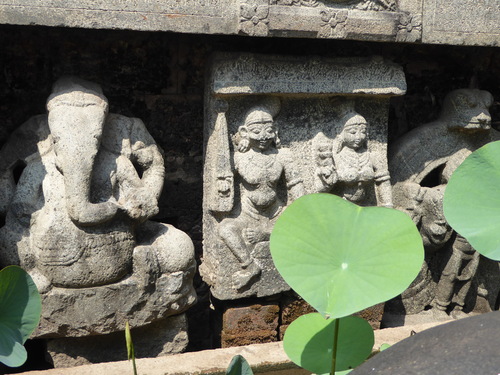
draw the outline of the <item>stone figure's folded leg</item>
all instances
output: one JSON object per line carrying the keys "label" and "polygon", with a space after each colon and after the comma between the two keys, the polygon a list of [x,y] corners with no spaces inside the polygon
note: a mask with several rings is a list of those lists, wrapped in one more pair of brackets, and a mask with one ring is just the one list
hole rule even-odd
{"label": "stone figure's folded leg", "polygon": [[243,237],[244,224],[242,226],[238,219],[225,219],[220,223],[219,234],[220,236],[241,265],[242,270],[237,272],[233,275],[233,287],[236,289],[241,289],[247,285],[256,277],[261,273],[261,269],[254,261],[251,256],[247,245]]}

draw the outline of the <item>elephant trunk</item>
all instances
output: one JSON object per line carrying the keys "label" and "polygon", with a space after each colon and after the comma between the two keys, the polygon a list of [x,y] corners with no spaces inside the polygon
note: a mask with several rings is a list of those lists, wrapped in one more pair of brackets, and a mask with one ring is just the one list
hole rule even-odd
{"label": "elephant trunk", "polygon": [[100,147],[103,130],[106,120],[108,105],[107,101],[98,85],[73,77],[67,77],[59,80],[54,86],[54,90],[47,103],[48,115],[48,124],[52,137],[57,166],[64,176],[64,182],[68,215],[76,224],[84,226],[97,225],[110,220],[116,215],[118,207],[115,201],[91,203],[91,185],[95,159]]}
{"label": "elephant trunk", "polygon": [[93,203],[90,200],[92,175],[96,151],[91,155],[87,154],[73,160],[75,155],[57,155],[63,159],[67,167],[63,167],[64,181],[66,197],[66,205],[69,217],[77,224],[83,226],[88,226],[97,225],[111,220],[117,214],[117,204],[112,201]]}

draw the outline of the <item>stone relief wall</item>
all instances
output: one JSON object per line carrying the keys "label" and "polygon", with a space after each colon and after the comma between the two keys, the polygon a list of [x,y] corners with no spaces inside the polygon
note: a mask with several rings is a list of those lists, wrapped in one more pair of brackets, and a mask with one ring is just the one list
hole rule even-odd
{"label": "stone relief wall", "polygon": [[444,217],[442,205],[446,184],[453,172],[472,151],[489,142],[498,139],[499,133],[491,128],[491,116],[489,110],[493,103],[493,96],[488,92],[475,89],[459,89],[450,92],[445,98],[441,112],[437,120],[419,127],[406,134],[393,144],[390,150],[390,168],[394,189],[395,206],[408,213],[419,227],[423,239],[426,252],[425,262],[419,276],[402,296],[388,304],[388,309],[403,314],[431,313],[431,319],[447,318],[449,313],[453,318],[458,318],[471,311],[486,312],[496,308],[498,301],[500,274],[497,263],[480,256],[463,237],[451,230]]}
{"label": "stone relief wall", "polygon": [[200,271],[216,298],[224,300],[255,296],[260,297],[275,295],[290,289],[275,270],[269,251],[269,238],[274,222],[284,208],[295,199],[308,192],[330,192],[360,204],[392,206],[392,199],[386,153],[387,135],[388,97],[405,93],[405,79],[400,68],[377,57],[361,59],[313,60],[274,56],[242,55],[215,56],[206,99],[206,128],[207,144],[205,161],[204,256]]}
{"label": "stone relief wall", "polygon": [[[480,48],[343,41],[336,40],[240,38],[216,35],[208,36],[160,33],[11,26],[3,25],[0,30],[3,40],[3,52],[0,56],[0,140],[3,144],[11,133],[32,115],[46,112],[45,104],[54,82],[62,75],[75,75],[100,84],[108,100],[111,112],[142,119],[148,131],[164,152],[165,166],[164,188],[158,202],[159,212],[153,220],[172,224],[189,234],[195,245],[197,261],[202,255],[201,236],[203,145],[203,109],[204,71],[210,64],[211,51],[243,51],[295,56],[304,56],[305,60],[316,61],[312,56],[327,58],[380,55],[397,63],[403,68],[408,87],[407,94],[389,99],[388,140],[389,146],[401,136],[424,123],[435,122],[447,92],[460,87],[479,87],[492,93],[496,102],[500,96],[500,52],[494,48]],[[188,310],[190,350],[205,349],[220,345],[217,337],[221,330],[218,321],[234,319],[232,325],[241,317],[234,317],[241,307],[241,301],[221,301],[209,298],[207,287],[196,274],[195,282],[199,303]],[[252,317],[265,324],[265,336],[240,328],[232,330],[227,345],[280,339],[288,323],[305,310],[288,292],[283,296],[250,301],[259,308],[244,307]],[[290,98],[285,95],[272,94],[281,98],[280,111],[274,118],[283,149],[290,147],[287,143],[295,130],[286,134],[282,128],[287,125]],[[306,154],[312,168],[305,174],[312,180],[303,179],[307,192],[314,187],[315,154],[312,144],[315,135],[311,131],[310,145]],[[355,111],[364,117],[368,124],[368,148],[372,147],[373,118],[363,108],[364,100],[355,99]],[[339,117],[332,117],[335,129],[321,129],[327,138],[327,146],[332,145],[344,125]],[[228,122],[232,134],[236,133],[252,103],[243,106],[235,124]],[[493,128],[499,127],[500,109],[495,103],[490,109]],[[301,115],[297,107],[297,118],[314,118],[314,110]],[[437,191],[424,199],[426,205],[439,197]],[[337,116],[337,105],[328,101],[327,106]],[[329,83],[341,82],[345,69]],[[109,344],[99,350],[109,352]],[[120,332],[115,341],[123,342]],[[123,351],[116,359],[125,359]],[[136,344],[136,351],[146,345]],[[235,152],[230,138],[230,151]],[[209,308],[211,302],[216,310]]]}

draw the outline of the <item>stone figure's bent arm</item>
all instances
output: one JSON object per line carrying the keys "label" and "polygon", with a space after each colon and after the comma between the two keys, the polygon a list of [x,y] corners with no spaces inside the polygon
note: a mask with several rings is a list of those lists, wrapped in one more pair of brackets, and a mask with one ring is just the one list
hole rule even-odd
{"label": "stone figure's bent arm", "polygon": [[142,175],[141,180],[145,187],[154,195],[156,199],[159,199],[163,186],[165,174],[164,159],[161,151],[147,130],[143,122],[139,119],[132,119],[133,122],[130,136],[133,162],[142,170]]}
{"label": "stone figure's bent arm", "polygon": [[278,155],[279,159],[283,166],[287,189],[290,195],[290,199],[293,201],[301,196],[306,194],[305,188],[304,188],[302,176],[300,174],[298,169],[295,164],[296,163],[293,159],[291,153],[287,150],[280,149]]}
{"label": "stone figure's bent arm", "polygon": [[384,163],[375,158],[374,160],[372,158],[375,175],[374,181],[375,183],[375,190],[377,202],[377,205],[392,208],[393,206],[392,192],[392,188],[390,180],[390,175],[386,163]]}

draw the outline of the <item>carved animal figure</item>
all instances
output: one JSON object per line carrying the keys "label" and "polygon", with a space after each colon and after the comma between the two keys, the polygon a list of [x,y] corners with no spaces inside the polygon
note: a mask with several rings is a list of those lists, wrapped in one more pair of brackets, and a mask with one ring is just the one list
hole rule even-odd
{"label": "carved animal figure", "polygon": [[[389,166],[393,184],[395,206],[415,217],[423,237],[426,250],[426,263],[419,278],[403,295],[403,305],[407,312],[416,313],[431,305],[438,314],[446,312],[456,317],[460,316],[466,303],[466,296],[472,292],[473,279],[478,268],[479,256],[465,239],[457,234],[448,233],[442,213],[442,192],[452,173],[471,152],[498,136],[491,129],[491,117],[488,110],[494,100],[489,92],[472,89],[459,89],[449,93],[446,97],[438,120],[421,126],[409,132],[398,140],[389,150]],[[498,291],[489,296],[485,287],[480,287],[479,292],[493,304]],[[422,199],[423,194],[427,195],[430,199]]]}

